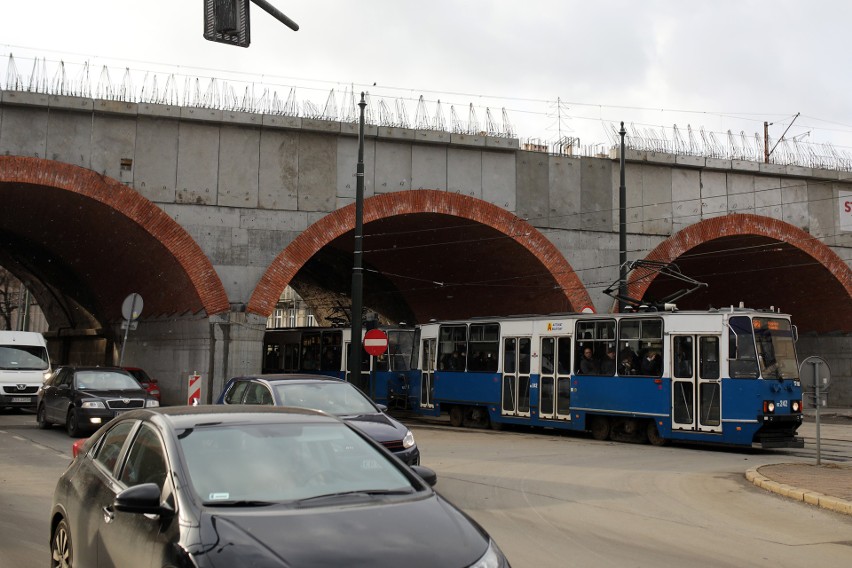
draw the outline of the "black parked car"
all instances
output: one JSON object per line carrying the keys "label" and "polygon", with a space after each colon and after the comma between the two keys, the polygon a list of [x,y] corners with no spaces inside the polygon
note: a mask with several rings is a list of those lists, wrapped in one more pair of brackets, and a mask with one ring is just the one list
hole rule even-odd
{"label": "black parked car", "polygon": [[330,415],[305,409],[207,405],[139,410],[122,415],[87,440],[57,483],[50,522],[51,566],[111,567],[306,567],[507,568],[507,560],[482,528],[431,489],[436,474],[422,466],[405,466],[361,431]]}
{"label": "black parked car", "polygon": [[286,406],[315,409],[335,415],[354,425],[393,452],[396,456],[409,465],[420,464],[420,453],[410,430],[400,422],[385,413],[386,408],[375,404],[360,390],[353,385],[336,378],[305,374],[268,374],[233,378],[228,382],[217,400],[217,404],[252,404]]}
{"label": "black parked car", "polygon": [[63,424],[68,434],[74,438],[95,430],[116,416],[133,409],[159,406],[159,402],[147,393],[137,380],[126,371],[120,368],[106,367],[82,367],[66,366],[57,368],[52,375],[40,388],[37,394],[37,423],[40,428],[48,428],[53,424]]}

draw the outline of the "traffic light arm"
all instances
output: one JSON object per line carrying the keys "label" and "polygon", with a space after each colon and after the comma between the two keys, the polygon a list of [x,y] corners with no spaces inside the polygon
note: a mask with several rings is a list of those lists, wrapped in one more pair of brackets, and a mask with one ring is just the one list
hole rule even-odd
{"label": "traffic light arm", "polygon": [[294,31],[299,31],[299,25],[265,0],[249,0],[253,3],[283,23]]}

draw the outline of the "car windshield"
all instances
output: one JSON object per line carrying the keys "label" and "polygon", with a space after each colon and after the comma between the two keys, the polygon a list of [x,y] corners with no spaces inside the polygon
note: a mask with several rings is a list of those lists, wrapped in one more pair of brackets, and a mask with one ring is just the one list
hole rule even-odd
{"label": "car windshield", "polygon": [[276,390],[283,405],[304,408],[319,410],[336,415],[351,415],[377,413],[377,409],[357,388],[348,383],[343,382],[325,381],[314,383],[293,383],[283,382],[275,385]]}
{"label": "car windshield", "polygon": [[798,369],[791,325],[788,320],[779,318],[762,318],[756,317],[752,320],[757,348],[758,359],[760,363],[761,375],[765,378],[788,379],[798,379]]}
{"label": "car windshield", "polygon": [[[342,423],[298,424],[280,422],[263,424],[249,423],[223,423],[202,425],[179,433],[180,445],[186,461],[194,490],[202,502],[210,506],[258,505],[270,503],[295,502],[321,497],[360,494],[369,498],[377,494],[414,493],[416,489],[398,467],[380,452]],[[326,504],[324,500],[311,505]]]}
{"label": "car windshield", "polygon": [[0,348],[0,370],[46,370],[49,368],[47,351],[44,347],[34,346],[2,345]]}
{"label": "car windshield", "polygon": [[147,374],[144,370],[140,369],[126,369],[132,375],[141,383],[150,383],[151,381]]}
{"label": "car windshield", "polygon": [[137,390],[141,388],[138,382],[132,377],[123,373],[109,371],[93,370],[87,370],[76,372],[76,384],[78,389],[83,390]]}

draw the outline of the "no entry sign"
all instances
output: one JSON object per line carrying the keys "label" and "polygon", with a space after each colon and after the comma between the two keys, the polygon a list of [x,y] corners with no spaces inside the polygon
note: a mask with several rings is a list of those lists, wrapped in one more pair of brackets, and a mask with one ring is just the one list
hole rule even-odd
{"label": "no entry sign", "polygon": [[377,329],[374,329],[367,331],[364,337],[364,350],[369,354],[373,356],[379,356],[386,352],[388,347],[388,336],[384,331]]}

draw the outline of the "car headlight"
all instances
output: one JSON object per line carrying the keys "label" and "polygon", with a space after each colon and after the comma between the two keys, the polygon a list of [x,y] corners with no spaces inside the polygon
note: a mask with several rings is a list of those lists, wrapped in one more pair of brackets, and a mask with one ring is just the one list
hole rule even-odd
{"label": "car headlight", "polygon": [[413,433],[409,429],[403,439],[403,446],[407,449],[413,447],[415,444]]}
{"label": "car headlight", "polygon": [[83,401],[81,404],[81,408],[106,408],[104,403],[101,401]]}
{"label": "car headlight", "polygon": [[503,568],[509,565],[507,560],[497,545],[493,540],[489,540],[489,545],[484,555],[476,562],[469,567],[471,568]]}
{"label": "car headlight", "polygon": [[160,406],[159,401],[158,401],[154,399],[150,399],[146,400],[146,407],[158,407]]}

